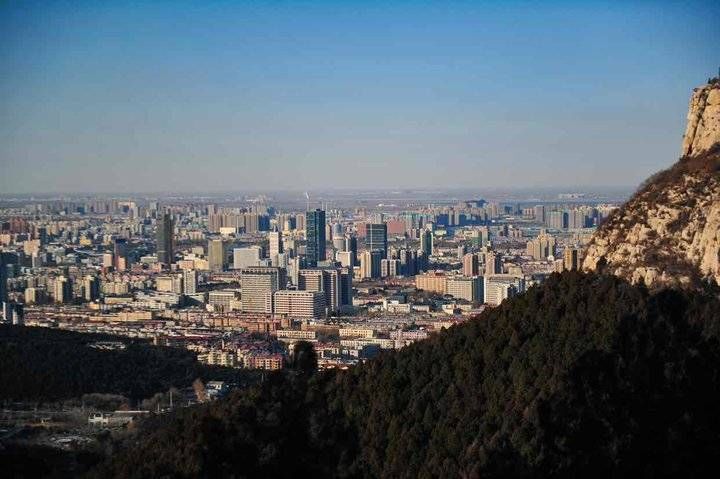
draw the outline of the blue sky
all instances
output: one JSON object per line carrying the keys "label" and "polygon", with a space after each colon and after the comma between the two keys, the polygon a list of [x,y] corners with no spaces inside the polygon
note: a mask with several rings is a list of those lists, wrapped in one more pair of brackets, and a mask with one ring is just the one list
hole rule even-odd
{"label": "blue sky", "polygon": [[0,192],[242,191],[285,188],[301,190],[325,187],[441,187],[635,185],[650,174],[671,164],[678,156],[690,90],[714,74],[720,64],[720,6],[715,2],[168,2],[9,2],[0,3]]}

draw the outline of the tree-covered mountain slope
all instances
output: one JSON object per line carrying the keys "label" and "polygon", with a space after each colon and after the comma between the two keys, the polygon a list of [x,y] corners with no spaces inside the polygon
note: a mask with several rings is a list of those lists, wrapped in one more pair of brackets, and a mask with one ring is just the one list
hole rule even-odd
{"label": "tree-covered mountain slope", "polygon": [[[147,421],[137,440],[93,473],[97,477],[488,477],[636,476],[699,475],[713,468],[720,451],[720,307],[716,291],[663,290],[653,293],[615,277],[566,272],[458,327],[345,372],[310,373],[307,365],[285,374],[270,375],[261,385],[212,404]],[[304,350],[298,363],[306,363],[312,352]]]}

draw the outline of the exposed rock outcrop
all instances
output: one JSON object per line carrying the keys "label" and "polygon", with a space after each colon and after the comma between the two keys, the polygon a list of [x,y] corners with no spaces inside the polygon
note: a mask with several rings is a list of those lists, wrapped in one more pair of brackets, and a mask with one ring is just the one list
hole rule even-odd
{"label": "exposed rock outcrop", "polygon": [[705,85],[694,90],[691,99],[687,119],[687,128],[683,139],[682,152],[682,157],[695,156],[707,151],[720,141],[720,82],[716,82]]}
{"label": "exposed rock outcrop", "polygon": [[625,205],[611,215],[598,230],[591,241],[583,262],[583,268],[587,270],[602,270],[622,277],[635,283],[642,282],[653,288],[665,286],[697,287],[711,278],[720,284],[720,83],[714,82],[694,90],[690,104],[687,129],[683,141],[683,157],[672,167],[651,177]]}

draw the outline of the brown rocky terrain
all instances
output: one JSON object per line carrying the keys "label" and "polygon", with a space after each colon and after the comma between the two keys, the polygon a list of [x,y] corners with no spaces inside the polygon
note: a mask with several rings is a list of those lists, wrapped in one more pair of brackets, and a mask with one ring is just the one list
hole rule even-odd
{"label": "brown rocky terrain", "polygon": [[690,102],[687,127],[682,146],[682,156],[676,164],[648,179],[628,202],[610,216],[598,230],[591,241],[583,262],[584,270],[600,270],[614,274],[635,283],[642,282],[653,288],[666,286],[697,287],[711,278],[720,284],[720,82],[716,79],[694,90]]}

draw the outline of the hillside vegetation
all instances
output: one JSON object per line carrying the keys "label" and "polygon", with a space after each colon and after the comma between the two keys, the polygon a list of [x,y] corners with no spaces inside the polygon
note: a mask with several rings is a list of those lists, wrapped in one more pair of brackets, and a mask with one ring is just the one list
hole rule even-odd
{"label": "hillside vegetation", "polygon": [[681,476],[694,477],[712,469],[720,451],[720,305],[716,291],[648,290],[613,277],[594,274],[563,273],[471,321],[426,340],[344,372],[311,373],[312,351],[302,344],[296,357],[306,358],[288,373],[270,375],[262,384],[217,402],[146,421],[135,442],[90,475],[97,477],[426,477]]}
{"label": "hillside vegetation", "polygon": [[[119,394],[135,400],[148,397],[172,387],[189,387],[196,378],[237,380],[239,374],[237,370],[203,365],[197,361],[194,353],[183,349],[151,346],[147,342],[105,335],[87,334],[53,329],[0,325],[0,400],[48,402],[76,398],[88,393],[106,393]],[[89,347],[92,343],[105,340],[120,341],[126,345],[126,349],[106,351]]]}

